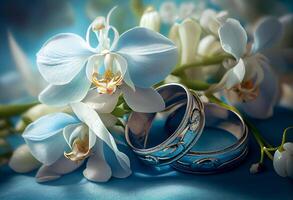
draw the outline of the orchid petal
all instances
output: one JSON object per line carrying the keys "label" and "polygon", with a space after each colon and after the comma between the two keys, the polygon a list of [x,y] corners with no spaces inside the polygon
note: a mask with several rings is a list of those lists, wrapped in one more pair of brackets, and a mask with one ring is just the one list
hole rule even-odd
{"label": "orchid petal", "polygon": [[86,43],[80,36],[74,34],[66,33],[64,34],[59,34],[48,40],[37,54],[37,63],[41,74],[45,80],[51,84],[58,85],[63,85],[71,82],[84,66],[86,62],[88,57],[94,53],[90,49]]}
{"label": "orchid petal", "polygon": [[222,24],[218,31],[220,39],[221,44],[224,51],[232,55],[238,60],[243,56],[246,50],[247,40],[247,35],[245,30],[237,20],[230,18],[226,20],[226,22]]}
{"label": "orchid petal", "polygon": [[254,33],[254,42],[252,48],[252,53],[255,53],[271,47],[272,46],[281,38],[282,34],[282,25],[280,21],[277,18],[273,17],[266,17],[261,20],[258,24],[256,29]]}
{"label": "orchid petal", "polygon": [[119,54],[111,53],[116,56],[114,58],[114,66],[116,66],[121,71],[123,78],[124,82],[130,87],[134,90],[135,90],[135,88],[134,84],[131,79],[130,76],[128,68],[128,65],[126,59],[125,59],[121,56]]}
{"label": "orchid petal", "polygon": [[287,161],[287,167],[286,165],[287,171],[287,176],[291,178],[293,178],[293,158],[292,154],[287,157],[289,157]]}
{"label": "orchid petal", "polygon": [[83,126],[82,127],[82,123],[78,123],[74,124],[71,124],[67,126],[63,129],[63,135],[65,140],[69,146],[71,149],[72,147],[72,146],[74,139],[85,132],[85,130]]}
{"label": "orchid petal", "polygon": [[83,172],[84,176],[89,180],[96,182],[106,182],[111,178],[112,172],[110,167],[105,160],[103,150],[103,143],[99,138],[97,141],[96,148],[94,153],[88,160],[86,168]]}
{"label": "orchid petal", "polygon": [[61,158],[51,165],[43,165],[38,171],[36,175],[37,182],[43,182],[52,181],[57,179],[61,177],[62,175],[67,174],[72,172],[78,168],[83,164],[83,161],[79,162],[74,162],[62,156]]}
{"label": "orchid petal", "polygon": [[286,151],[281,152],[278,150],[276,150],[274,155],[273,164],[275,170],[278,175],[282,177],[287,177],[286,167],[287,161],[286,163],[288,155]]}
{"label": "orchid petal", "polygon": [[254,83],[255,85],[259,85],[263,80],[264,78],[264,74],[262,66],[263,65],[268,63],[268,61],[263,59],[265,59],[267,58],[262,55],[259,54],[248,57],[247,56],[244,60],[246,68],[245,77],[244,76],[244,81],[255,80]]}
{"label": "orchid petal", "polygon": [[41,183],[55,180],[60,178],[61,176],[61,175],[55,172],[49,170],[47,166],[45,165],[44,165],[40,167],[36,175],[36,177],[35,177],[37,182]]}
{"label": "orchid petal", "polygon": [[[114,155],[112,150],[111,152],[108,148],[104,148],[104,151],[105,159],[107,163],[111,168],[112,174],[113,177],[118,178],[125,178],[131,175],[131,170],[124,170],[119,163],[119,162],[115,156]],[[122,140],[117,139],[117,134],[116,136],[116,141],[123,145],[125,145],[124,140],[125,142],[125,138]],[[122,137],[124,137],[123,135],[122,133]],[[115,133],[117,133],[116,131]]]}
{"label": "orchid petal", "polygon": [[228,90],[229,89],[238,84],[241,83],[245,75],[245,67],[244,63],[242,59],[240,59],[237,65],[232,68],[233,69],[228,70],[227,75],[227,80],[225,84],[225,86]]}
{"label": "orchid petal", "polygon": [[242,82],[243,79],[245,75],[245,67],[244,63],[242,59],[240,59],[236,66],[235,66],[227,71],[222,78],[219,83],[216,84],[211,86],[206,92],[209,93],[217,92],[223,89],[230,89],[234,86]]}
{"label": "orchid petal", "polygon": [[85,70],[82,70],[71,82],[65,85],[58,86],[56,85],[50,85],[46,88],[42,92],[39,96],[39,101],[45,104],[53,106],[64,106],[70,103],[74,102],[78,102],[82,100],[86,95],[91,85],[91,81],[90,83],[85,73]]}
{"label": "orchid petal", "polygon": [[62,135],[63,128],[68,125],[74,123],[79,122],[75,118],[67,114],[63,113],[57,113],[55,114],[51,114],[40,118],[31,124],[27,127],[22,135],[28,145],[33,156],[38,160],[44,164],[49,165],[53,163],[62,156],[65,149],[66,143]]}
{"label": "orchid petal", "polygon": [[288,155],[287,164],[286,169],[288,177],[293,178],[293,143],[291,142],[286,142],[283,146]]}
{"label": "orchid petal", "polygon": [[137,112],[143,112],[148,113],[157,112],[163,110],[165,107],[165,103],[163,99],[159,93],[153,89],[151,88],[138,88],[137,86],[135,91],[131,90],[131,88],[126,86],[122,86],[121,89],[123,91],[123,95],[126,102],[129,107],[133,110]]}
{"label": "orchid petal", "polygon": [[88,60],[86,67],[86,74],[89,81],[93,81],[92,80],[93,73],[99,73],[99,69],[103,64],[104,57],[105,56],[97,54],[99,55],[97,55],[91,56]]}
{"label": "orchid petal", "polygon": [[109,128],[115,126],[115,124],[116,124],[118,120],[117,117],[111,114],[105,113],[99,113],[99,115],[102,121],[107,128]]}
{"label": "orchid petal", "polygon": [[84,100],[82,101],[95,110],[99,113],[110,113],[114,110],[116,106],[120,95],[120,91],[118,90],[111,95],[109,94],[102,94],[98,93],[96,89],[91,89],[88,93],[86,97],[85,96]]}
{"label": "orchid petal", "polygon": [[283,146],[283,148],[287,151],[289,155],[293,155],[293,143],[291,142],[286,142]]}
{"label": "orchid petal", "polygon": [[158,33],[152,31],[146,28],[140,27],[136,27],[129,30],[121,35],[119,40],[115,46],[113,47],[113,51],[116,52],[125,58],[127,62],[129,74],[131,79],[136,86],[146,88],[151,86],[161,81],[169,74],[170,74],[173,68],[176,64],[178,55],[176,46],[168,39],[162,35]]}
{"label": "orchid petal", "polygon": [[71,149],[72,147],[72,141],[71,143],[70,138],[72,134],[75,135],[76,133],[76,128],[80,127],[81,125],[81,123],[77,123],[75,124],[71,124],[67,126],[63,129],[63,135],[66,142]]}
{"label": "orchid petal", "polygon": [[125,154],[118,150],[117,146],[113,137],[109,131],[107,129],[101,120],[98,114],[86,104],[79,102],[81,103],[75,103],[71,105],[72,108],[74,112],[80,120],[84,122],[89,128],[89,129],[95,133],[98,138],[99,138],[108,145],[110,149],[112,149],[117,159],[120,166],[121,166],[121,170],[123,170],[129,173],[130,174],[131,172],[130,167],[130,163],[129,158]]}

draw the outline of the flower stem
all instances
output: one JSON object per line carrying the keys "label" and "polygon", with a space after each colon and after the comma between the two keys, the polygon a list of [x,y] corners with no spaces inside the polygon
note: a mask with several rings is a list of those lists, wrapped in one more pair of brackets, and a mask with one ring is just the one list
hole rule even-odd
{"label": "flower stem", "polygon": [[35,103],[22,104],[18,104],[4,105],[0,105],[0,118],[7,118],[21,114],[26,111],[30,108],[38,104],[38,102],[33,102]]}
{"label": "flower stem", "polygon": [[279,151],[284,151],[284,150],[283,146],[286,141],[287,134],[288,130],[293,129],[293,126],[289,127],[288,127],[284,130],[281,144],[278,148]]}
{"label": "flower stem", "polygon": [[266,147],[263,147],[263,149],[266,154],[270,160],[273,160],[273,156],[271,154],[267,149]]}
{"label": "flower stem", "polygon": [[217,56],[209,58],[204,58],[194,63],[180,66],[176,68],[175,69],[172,73],[172,75],[179,76],[184,73],[185,70],[188,69],[198,67],[208,66],[222,63],[224,59],[231,58],[231,56],[227,55],[219,55],[221,56]]}

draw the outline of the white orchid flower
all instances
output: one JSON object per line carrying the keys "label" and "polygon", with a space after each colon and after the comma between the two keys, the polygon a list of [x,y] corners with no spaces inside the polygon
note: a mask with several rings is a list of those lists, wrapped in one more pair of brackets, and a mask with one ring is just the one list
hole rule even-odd
{"label": "white orchid flower", "polygon": [[221,91],[220,90],[226,89],[228,98],[231,104],[234,105],[249,115],[256,118],[266,118],[272,115],[274,105],[276,104],[278,97],[278,80],[270,68],[268,59],[258,52],[270,47],[273,44],[280,38],[282,27],[279,21],[271,16],[262,20],[257,27],[254,36],[254,41],[250,50],[247,53],[247,35],[244,29],[238,21],[230,18],[222,24],[219,30],[219,36],[223,50],[233,56],[236,61],[228,60],[223,63],[225,67],[229,68],[217,85],[212,85],[206,93]]}
{"label": "white orchid flower", "polygon": [[[86,168],[83,173],[86,178],[92,181],[101,182],[108,181],[111,177],[124,178],[131,174],[130,163],[129,158],[117,148],[114,138],[105,126],[100,115],[88,105],[83,103],[73,103],[71,106],[74,114],[69,114],[60,112],[47,115],[38,119],[29,125],[24,131],[23,136],[33,156],[44,165],[37,172],[36,178],[38,182],[42,182],[54,180],[65,174],[69,173],[80,167],[85,160],[88,159]],[[112,150],[114,158],[109,159],[109,155],[106,155],[103,146],[105,144]]]}
{"label": "white orchid flower", "polygon": [[293,143],[289,142],[288,142],[283,145],[283,150],[277,150],[274,155],[273,165],[275,170],[278,175],[284,177],[288,177],[293,178]]}
{"label": "white orchid flower", "polygon": [[[177,62],[177,51],[176,47],[170,40],[163,36],[146,28],[140,27],[136,27],[129,30],[120,36],[118,32],[109,22],[113,8],[106,18],[102,17],[97,17],[89,27],[86,36],[86,40],[77,35],[69,33],[60,34],[47,41],[37,55],[37,61],[39,70],[46,81],[51,84],[39,95],[39,100],[47,105],[62,106],[73,103],[82,101],[86,96],[92,99],[96,97],[105,100],[105,102],[117,102],[120,95],[122,93],[126,102],[132,110],[143,112],[155,112],[164,108],[164,102],[161,97],[151,86],[161,81],[170,73]],[[94,33],[98,42],[98,47],[92,47],[91,33]]]}

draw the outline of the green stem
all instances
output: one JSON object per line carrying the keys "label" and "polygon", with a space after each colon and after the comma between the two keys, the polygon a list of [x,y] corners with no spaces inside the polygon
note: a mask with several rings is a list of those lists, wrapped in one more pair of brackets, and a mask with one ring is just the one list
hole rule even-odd
{"label": "green stem", "polygon": [[266,150],[270,152],[270,151],[274,151],[278,150],[279,147],[273,147],[269,148],[266,148]]}
{"label": "green stem", "polygon": [[273,156],[271,154],[267,149],[266,147],[263,147],[263,149],[266,154],[270,160],[273,160]]}
{"label": "green stem", "polygon": [[209,99],[211,103],[215,103],[229,110],[231,110],[239,114],[240,116],[241,114],[241,112],[236,108],[225,103],[216,97],[212,94],[210,94],[206,96],[209,98]]}
{"label": "green stem", "polygon": [[176,68],[175,69],[172,73],[172,75],[179,76],[184,73],[185,70],[188,69],[198,67],[208,66],[222,63],[224,59],[231,58],[231,56],[225,55],[221,55],[219,56],[218,56],[210,58],[204,58],[194,63],[180,66]]}
{"label": "green stem", "polygon": [[293,129],[293,126],[289,127],[287,127],[284,131],[282,139],[282,142],[278,149],[281,151],[285,151],[284,150],[283,146],[286,141],[287,134],[288,130]]}
{"label": "green stem", "polygon": [[130,112],[129,111],[124,109],[120,107],[116,107],[111,113],[113,115],[117,117],[122,117],[126,114]]}
{"label": "green stem", "polygon": [[265,149],[261,148],[260,160],[259,163],[263,163],[264,159],[264,150]]}
{"label": "green stem", "polygon": [[196,80],[192,80],[182,79],[181,82],[183,84],[189,88],[194,90],[201,91],[207,90],[210,86],[211,85],[205,82]]}
{"label": "green stem", "polygon": [[35,103],[21,104],[4,105],[0,105],[0,118],[8,118],[14,116],[19,115],[26,111],[30,108],[38,104],[36,101]]}

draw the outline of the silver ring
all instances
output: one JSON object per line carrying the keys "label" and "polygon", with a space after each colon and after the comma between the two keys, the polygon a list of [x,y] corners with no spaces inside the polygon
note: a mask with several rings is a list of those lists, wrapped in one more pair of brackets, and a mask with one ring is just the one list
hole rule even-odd
{"label": "silver ring", "polygon": [[201,135],[205,122],[205,120],[203,104],[197,95],[191,93],[184,85],[174,83],[161,86],[157,90],[161,95],[165,101],[166,109],[163,111],[155,113],[144,113],[132,112],[129,116],[125,131],[126,140],[128,144],[141,160],[143,160],[147,165],[158,166],[170,164],[179,159],[191,149]]}
{"label": "silver ring", "polygon": [[[240,163],[245,157],[247,153],[248,130],[243,120],[240,115],[231,110],[228,110],[222,107],[215,104],[207,103],[203,105],[205,110],[206,122],[205,127],[203,131],[202,138],[211,136],[205,135],[210,131],[216,131],[215,128],[219,131],[225,132],[235,137],[236,141],[230,145],[222,146],[221,148],[215,149],[212,147],[214,149],[204,150],[199,150],[199,145],[201,138],[194,146],[191,151],[186,154],[179,160],[171,164],[174,168],[180,171],[189,173],[204,174],[215,173],[230,169]],[[205,144],[207,147],[208,145],[206,142]],[[209,129],[215,129],[213,130],[207,130]],[[218,139],[220,142],[220,136]]]}

